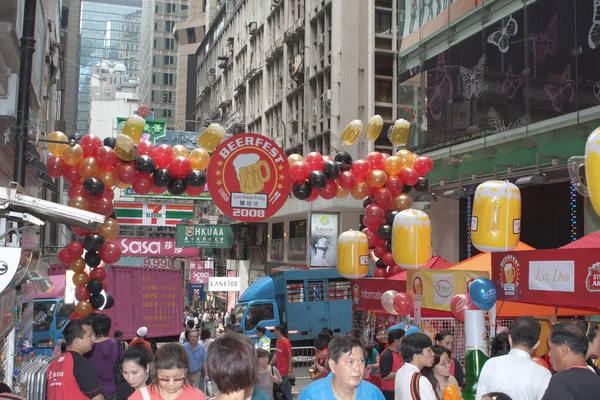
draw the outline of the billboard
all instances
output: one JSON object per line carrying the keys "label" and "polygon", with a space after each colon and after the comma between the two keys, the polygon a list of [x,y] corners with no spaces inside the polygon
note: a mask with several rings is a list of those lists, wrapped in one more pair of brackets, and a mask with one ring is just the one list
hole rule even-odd
{"label": "billboard", "polygon": [[311,229],[309,257],[309,267],[337,267],[337,252],[338,228],[338,214],[311,214]]}

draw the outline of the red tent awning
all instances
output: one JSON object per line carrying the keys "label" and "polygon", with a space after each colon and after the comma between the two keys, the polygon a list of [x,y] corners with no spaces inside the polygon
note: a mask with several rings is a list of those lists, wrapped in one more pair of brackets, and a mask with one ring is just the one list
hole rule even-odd
{"label": "red tent awning", "polygon": [[[438,256],[436,256],[431,258],[427,264],[423,268],[419,268],[422,270],[431,269],[436,270],[440,270],[449,268],[453,264]],[[407,277],[407,272],[403,271],[387,278],[389,280],[402,281],[406,281]]]}
{"label": "red tent awning", "polygon": [[596,249],[600,248],[600,231],[598,231],[587,235],[579,239],[559,248],[563,249],[567,249],[588,248],[596,248]]}

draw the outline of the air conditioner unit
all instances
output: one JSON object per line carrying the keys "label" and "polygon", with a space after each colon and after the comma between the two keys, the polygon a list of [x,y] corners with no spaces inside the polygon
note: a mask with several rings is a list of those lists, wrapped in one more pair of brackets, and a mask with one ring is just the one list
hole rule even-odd
{"label": "air conditioner unit", "polygon": [[249,31],[249,35],[253,36],[254,35],[256,34],[257,28],[257,22],[255,21],[251,22],[247,25]]}
{"label": "air conditioner unit", "polygon": [[329,89],[324,92],[323,91],[322,98],[323,102],[327,104],[331,101],[331,89]]}
{"label": "air conditioner unit", "polygon": [[322,34],[317,37],[317,46],[324,46],[324,34]]}

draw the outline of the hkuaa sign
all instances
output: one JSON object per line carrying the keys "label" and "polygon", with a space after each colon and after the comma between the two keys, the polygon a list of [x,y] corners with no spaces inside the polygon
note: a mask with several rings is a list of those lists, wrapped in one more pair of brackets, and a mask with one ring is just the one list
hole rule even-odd
{"label": "hkuaa sign", "polygon": [[182,247],[191,248],[230,248],[232,245],[232,230],[230,226],[220,225],[193,225],[179,224],[177,227],[177,245]]}

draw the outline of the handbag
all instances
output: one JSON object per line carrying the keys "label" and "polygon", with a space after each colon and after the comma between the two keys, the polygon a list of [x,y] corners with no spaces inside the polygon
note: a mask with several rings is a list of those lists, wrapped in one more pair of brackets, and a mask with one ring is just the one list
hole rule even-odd
{"label": "handbag", "polygon": [[[287,400],[286,396],[283,391],[280,385],[277,384],[273,382],[273,396],[274,400]],[[271,366],[271,371],[272,375],[276,375],[274,373],[274,368],[275,367]]]}

